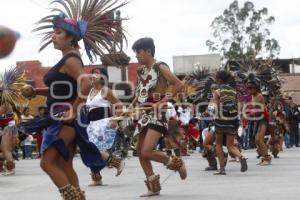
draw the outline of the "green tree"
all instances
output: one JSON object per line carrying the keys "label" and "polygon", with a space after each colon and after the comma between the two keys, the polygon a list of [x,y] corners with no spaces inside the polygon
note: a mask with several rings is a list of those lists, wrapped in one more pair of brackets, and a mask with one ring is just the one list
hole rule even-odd
{"label": "green tree", "polygon": [[268,9],[265,7],[259,10],[255,10],[254,5],[251,1],[246,1],[241,9],[239,4],[236,0],[230,4],[228,8],[224,10],[223,14],[215,18],[212,23],[211,26],[213,30],[213,40],[207,40],[206,43],[210,51],[216,52],[217,51],[221,53],[223,59],[236,60],[244,60],[251,57],[261,57],[272,58],[279,54],[280,48],[279,44],[275,38],[271,38],[268,26],[272,24],[276,19],[272,16],[268,16]]}

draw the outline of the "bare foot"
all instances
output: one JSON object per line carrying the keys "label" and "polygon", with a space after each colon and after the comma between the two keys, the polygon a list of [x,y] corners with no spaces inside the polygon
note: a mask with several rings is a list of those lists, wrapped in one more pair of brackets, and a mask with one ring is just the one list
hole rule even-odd
{"label": "bare foot", "polygon": [[155,192],[149,191],[141,195],[139,196],[141,197],[145,197],[156,196],[160,195],[160,192]]}

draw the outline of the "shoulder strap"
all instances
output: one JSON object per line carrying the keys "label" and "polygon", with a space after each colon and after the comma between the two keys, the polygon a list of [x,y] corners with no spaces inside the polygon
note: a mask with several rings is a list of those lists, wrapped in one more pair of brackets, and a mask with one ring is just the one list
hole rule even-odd
{"label": "shoulder strap", "polygon": [[167,63],[160,61],[159,61],[155,63],[153,67],[157,74],[158,74],[159,78],[160,79],[164,79],[167,83],[169,85],[168,81],[164,78],[166,77],[160,76],[160,70],[159,66],[162,64],[166,66],[170,69],[168,65],[167,64]]}
{"label": "shoulder strap", "polygon": [[157,71],[159,71],[159,66],[162,64],[168,67],[169,69],[169,67],[165,62],[159,61],[157,62],[153,65],[153,68]]}
{"label": "shoulder strap", "polygon": [[80,55],[77,54],[79,53],[71,52],[69,53],[68,53],[64,56],[62,60],[63,60],[63,64],[68,58],[73,57],[78,58],[80,61],[82,65],[83,66],[84,66],[81,58]]}
{"label": "shoulder strap", "polygon": [[71,57],[75,57],[75,58],[79,59],[83,67],[84,67],[83,61],[82,60],[80,56],[81,55],[76,54],[78,53],[72,52],[70,52],[65,55],[63,57],[59,62],[57,65],[57,70],[58,70],[64,65],[66,60]]}
{"label": "shoulder strap", "polygon": [[90,99],[92,93],[94,89],[93,90],[93,86],[90,90],[87,98]]}

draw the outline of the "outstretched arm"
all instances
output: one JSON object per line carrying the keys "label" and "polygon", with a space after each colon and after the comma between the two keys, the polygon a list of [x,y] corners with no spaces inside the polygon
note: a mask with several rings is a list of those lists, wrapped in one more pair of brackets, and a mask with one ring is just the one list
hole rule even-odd
{"label": "outstretched arm", "polygon": [[35,91],[36,91],[36,95],[47,96],[48,96],[49,92],[49,88],[36,88]]}

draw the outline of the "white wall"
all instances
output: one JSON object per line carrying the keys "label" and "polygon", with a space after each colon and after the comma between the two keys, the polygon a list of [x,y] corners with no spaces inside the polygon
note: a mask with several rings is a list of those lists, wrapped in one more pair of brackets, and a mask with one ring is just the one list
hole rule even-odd
{"label": "white wall", "polygon": [[195,55],[177,56],[173,56],[173,70],[175,74],[184,74],[192,72],[197,65],[203,67],[208,67],[212,69],[213,70],[219,68],[219,67],[221,64],[221,56],[218,54],[208,54],[204,55]]}

